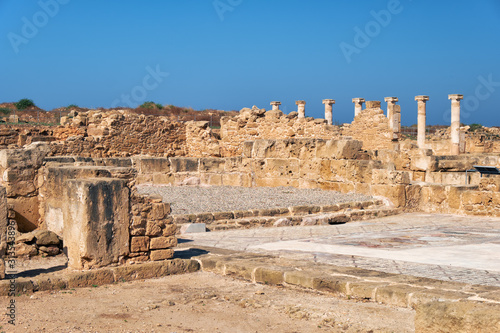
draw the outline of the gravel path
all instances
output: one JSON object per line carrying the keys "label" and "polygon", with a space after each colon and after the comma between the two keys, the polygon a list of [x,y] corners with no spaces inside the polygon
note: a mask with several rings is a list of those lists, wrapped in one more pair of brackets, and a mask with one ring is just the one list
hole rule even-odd
{"label": "gravel path", "polygon": [[278,208],[306,205],[328,205],[336,203],[369,200],[373,197],[360,194],[344,194],[334,191],[327,191],[316,189],[299,189],[291,187],[261,187],[253,188],[222,186],[201,187],[193,186],[162,186],[140,185],[138,187],[139,192],[143,194],[156,194],[161,196],[164,202],[171,203],[172,210],[172,214],[189,214],[205,212],[222,212],[238,210]]}

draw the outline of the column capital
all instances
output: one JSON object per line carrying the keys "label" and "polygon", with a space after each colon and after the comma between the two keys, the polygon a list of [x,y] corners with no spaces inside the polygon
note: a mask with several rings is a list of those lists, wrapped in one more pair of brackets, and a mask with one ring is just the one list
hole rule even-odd
{"label": "column capital", "polygon": [[307,103],[303,100],[298,100],[294,103],[296,103],[296,105],[304,105]]}
{"label": "column capital", "polygon": [[390,103],[398,102],[398,98],[396,97],[385,97],[384,100],[385,102]]}
{"label": "column capital", "polygon": [[458,101],[463,99],[463,95],[459,94],[450,94],[449,96],[448,94],[448,99],[453,100],[458,100]]}
{"label": "column capital", "polygon": [[415,96],[415,101],[424,101],[424,102],[429,100],[429,96],[423,95],[417,95],[419,96]]}
{"label": "column capital", "polygon": [[332,105],[330,104],[335,104],[335,100],[331,99],[323,99],[322,102],[323,104],[327,104]]}
{"label": "column capital", "polygon": [[354,103],[360,104],[361,103],[365,103],[365,99],[363,98],[353,98],[352,101]]}
{"label": "column capital", "polygon": [[272,105],[274,105],[272,106],[277,105],[278,106],[282,104],[281,102],[277,101],[273,101],[269,104]]}

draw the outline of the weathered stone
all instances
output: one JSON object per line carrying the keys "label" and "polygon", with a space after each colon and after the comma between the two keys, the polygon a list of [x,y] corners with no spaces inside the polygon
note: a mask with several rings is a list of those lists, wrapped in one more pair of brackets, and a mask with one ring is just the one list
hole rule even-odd
{"label": "weathered stone", "polygon": [[180,232],[181,234],[190,233],[202,233],[206,232],[206,224],[204,223],[188,223],[190,224],[185,224],[181,226]]}
{"label": "weathered stone", "polygon": [[121,257],[126,256],[129,252],[129,191],[124,180],[101,178],[97,179],[90,179],[70,180],[66,181],[64,216],[64,239],[65,245],[68,249],[69,267],[77,269],[106,266],[112,263],[117,263]]}
{"label": "weathered stone", "polygon": [[40,246],[59,245],[60,241],[58,237],[58,235],[51,231],[47,230],[42,230],[38,231],[34,231],[33,233],[36,239],[36,243],[39,247]]}
{"label": "weathered stone", "polygon": [[56,246],[41,246],[38,248],[40,252],[44,253],[49,256],[54,256],[59,254],[60,253],[60,249]]}
{"label": "weathered stone", "polygon": [[18,234],[16,237],[16,244],[21,243],[30,243],[35,241],[35,237],[32,232],[28,232],[30,233]]}
{"label": "weathered stone", "polygon": [[162,221],[147,221],[146,232],[146,236],[160,236],[162,233],[162,227],[164,226],[164,222]]}
{"label": "weathered stone", "polygon": [[141,236],[143,237],[133,237],[131,238],[130,247],[130,251],[133,252],[141,252],[148,251],[149,249],[149,237],[145,236]]}
{"label": "weathered stone", "polygon": [[161,249],[165,249],[177,246],[177,238],[172,236],[170,237],[162,237],[152,238],[150,241],[150,249],[152,250]]}
{"label": "weathered stone", "polygon": [[164,260],[173,258],[174,252],[174,250],[170,249],[164,249],[162,250],[155,250],[151,251],[150,255],[150,259],[153,261]]}

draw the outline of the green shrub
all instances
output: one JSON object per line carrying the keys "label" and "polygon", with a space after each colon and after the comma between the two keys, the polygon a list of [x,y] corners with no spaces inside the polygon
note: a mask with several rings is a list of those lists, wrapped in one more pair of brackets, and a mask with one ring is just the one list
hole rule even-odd
{"label": "green shrub", "polygon": [[8,108],[0,108],[0,113],[4,114],[5,115],[9,115],[12,110]]}
{"label": "green shrub", "polygon": [[66,109],[67,110],[76,109],[80,108],[78,106],[74,104],[71,104],[67,106]]}
{"label": "green shrub", "polygon": [[158,109],[162,109],[163,108],[162,104],[156,103],[155,105]]}
{"label": "green shrub", "polygon": [[482,129],[483,126],[480,124],[479,124],[473,123],[475,124],[471,124],[469,130],[472,132],[474,132],[478,130]]}
{"label": "green shrub", "polygon": [[146,108],[153,109],[157,107],[155,103],[151,101],[146,101],[148,102],[144,102],[141,106],[140,104],[140,108]]}
{"label": "green shrub", "polygon": [[22,99],[15,103],[14,104],[18,110],[23,110],[36,105],[34,103],[32,100],[28,99]]}

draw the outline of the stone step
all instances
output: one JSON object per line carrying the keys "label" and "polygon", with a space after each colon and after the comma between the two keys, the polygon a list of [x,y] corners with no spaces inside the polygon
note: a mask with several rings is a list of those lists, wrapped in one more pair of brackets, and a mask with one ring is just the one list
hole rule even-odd
{"label": "stone step", "polygon": [[368,200],[352,202],[347,202],[329,205],[308,205],[287,207],[267,209],[261,209],[239,210],[224,212],[206,212],[190,214],[172,214],[173,220],[175,224],[192,223],[205,223],[213,221],[268,216],[299,216],[320,213],[329,213],[342,211],[348,209],[364,209],[376,207],[383,205],[384,201],[377,199],[371,199],[373,200]]}
{"label": "stone step", "polygon": [[346,209],[340,212],[330,213],[321,213],[293,216],[262,216],[247,218],[231,219],[212,221],[209,223],[205,222],[208,231],[215,231],[241,229],[246,229],[264,227],[304,226],[339,224],[353,221],[366,220],[378,217],[396,215],[402,213],[401,209],[390,208],[383,206],[378,206],[366,209]]}

